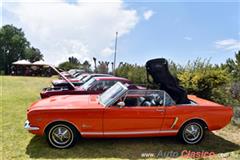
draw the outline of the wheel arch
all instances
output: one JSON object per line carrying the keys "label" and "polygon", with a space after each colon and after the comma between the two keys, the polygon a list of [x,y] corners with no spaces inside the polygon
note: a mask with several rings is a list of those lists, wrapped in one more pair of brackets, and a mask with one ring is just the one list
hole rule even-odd
{"label": "wheel arch", "polygon": [[179,128],[179,132],[181,130],[184,125],[190,122],[199,122],[203,125],[204,129],[208,129],[208,125],[206,121],[207,120],[205,120],[201,118],[191,118],[189,119],[188,119],[181,124]]}
{"label": "wheel arch", "polygon": [[50,128],[51,126],[55,124],[62,123],[69,125],[70,125],[76,129],[78,132],[80,136],[81,134],[81,132],[77,126],[73,123],[69,121],[65,120],[56,120],[49,122],[45,127],[43,131],[44,131],[45,135],[46,133]]}

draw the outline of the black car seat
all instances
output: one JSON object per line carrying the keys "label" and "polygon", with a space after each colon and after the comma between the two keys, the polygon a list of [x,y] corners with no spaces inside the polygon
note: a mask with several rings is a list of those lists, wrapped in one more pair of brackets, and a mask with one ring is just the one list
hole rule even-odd
{"label": "black car seat", "polygon": [[151,102],[149,101],[144,97],[139,97],[138,100],[138,106],[151,106]]}
{"label": "black car seat", "polygon": [[146,102],[145,100],[142,104],[142,106],[152,106],[152,103],[151,102],[146,100]]}
{"label": "black car seat", "polygon": [[153,107],[154,106],[163,106],[163,99],[159,96],[154,96],[151,101]]}
{"label": "black car seat", "polygon": [[137,100],[137,106],[141,106],[142,104],[145,100],[145,98],[143,97],[139,97]]}
{"label": "black car seat", "polygon": [[126,98],[124,102],[125,102],[125,106],[131,107],[132,106],[138,106],[138,100],[135,98]]}

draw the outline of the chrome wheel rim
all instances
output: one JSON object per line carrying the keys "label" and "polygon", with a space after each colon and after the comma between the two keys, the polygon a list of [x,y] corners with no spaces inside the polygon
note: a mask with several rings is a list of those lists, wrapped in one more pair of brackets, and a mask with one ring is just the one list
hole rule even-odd
{"label": "chrome wheel rim", "polygon": [[71,140],[72,139],[72,135],[69,129],[63,126],[58,126],[54,128],[51,135],[52,139],[54,142],[55,143],[62,146],[63,145],[64,145],[68,144]]}
{"label": "chrome wheel rim", "polygon": [[189,143],[195,143],[201,139],[202,135],[202,129],[200,125],[195,123],[194,123],[187,125],[184,130],[183,136],[185,140]]}

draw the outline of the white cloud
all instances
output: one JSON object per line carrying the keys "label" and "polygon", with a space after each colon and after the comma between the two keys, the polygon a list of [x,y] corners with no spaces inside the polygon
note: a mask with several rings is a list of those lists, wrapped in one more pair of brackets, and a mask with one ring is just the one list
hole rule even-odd
{"label": "white cloud", "polygon": [[104,56],[108,56],[112,55],[113,52],[114,54],[114,50],[112,48],[108,47],[104,48],[101,52],[101,54]]}
{"label": "white cloud", "polygon": [[240,40],[232,39],[227,39],[223,40],[220,40],[215,42],[216,49],[217,48],[222,48],[228,50],[240,50]]}
{"label": "white cloud", "polygon": [[185,35],[184,39],[190,41],[192,40],[192,37],[186,36]]}
{"label": "white cloud", "polygon": [[73,4],[68,3],[63,0],[56,0],[49,2],[42,2],[31,0],[15,2],[8,3],[5,1],[3,7],[14,17],[4,17],[4,24],[10,23],[22,28],[32,45],[40,49],[44,55],[44,57],[48,62],[56,64],[66,59],[70,56],[77,56],[81,61],[85,59],[92,59],[93,56],[97,58],[106,58],[110,57],[112,53],[109,48],[115,39],[115,32],[118,31],[118,36],[120,37],[130,32],[136,25],[139,19],[136,10],[126,8],[122,0],[118,0],[105,2],[93,1],[89,2],[80,0]]}
{"label": "white cloud", "polygon": [[153,15],[155,13],[151,10],[148,10],[144,12],[143,15],[145,20],[149,20]]}

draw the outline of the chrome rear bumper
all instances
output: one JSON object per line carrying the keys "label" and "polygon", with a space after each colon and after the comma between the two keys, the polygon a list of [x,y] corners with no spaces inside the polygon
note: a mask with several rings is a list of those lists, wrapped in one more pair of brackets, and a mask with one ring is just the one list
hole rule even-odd
{"label": "chrome rear bumper", "polygon": [[27,120],[26,119],[24,126],[25,129],[29,131],[39,130],[39,127],[36,127],[30,126],[30,122]]}

